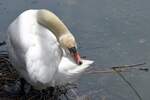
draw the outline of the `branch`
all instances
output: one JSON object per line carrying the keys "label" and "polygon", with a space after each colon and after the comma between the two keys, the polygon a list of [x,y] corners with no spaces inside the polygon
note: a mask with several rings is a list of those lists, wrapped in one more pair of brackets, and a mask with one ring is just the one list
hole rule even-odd
{"label": "branch", "polygon": [[113,69],[117,70],[119,72],[128,72],[130,68],[131,69],[137,69],[143,71],[149,71],[149,68],[145,67],[140,67],[146,64],[145,62],[143,63],[136,64],[130,65],[122,65],[110,67],[106,69],[98,69],[92,70],[88,70],[84,73],[91,74],[104,73],[114,73],[114,70]]}

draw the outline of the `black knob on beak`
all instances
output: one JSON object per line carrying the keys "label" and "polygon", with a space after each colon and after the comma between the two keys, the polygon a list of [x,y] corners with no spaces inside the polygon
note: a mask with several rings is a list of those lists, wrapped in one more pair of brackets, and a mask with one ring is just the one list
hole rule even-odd
{"label": "black knob on beak", "polygon": [[83,64],[82,63],[79,53],[78,53],[76,48],[74,47],[70,48],[69,49],[70,53],[74,59],[77,64],[79,65]]}

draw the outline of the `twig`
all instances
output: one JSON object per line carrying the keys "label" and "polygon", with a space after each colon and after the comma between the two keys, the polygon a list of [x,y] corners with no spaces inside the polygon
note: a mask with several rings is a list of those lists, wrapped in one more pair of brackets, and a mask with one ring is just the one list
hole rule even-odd
{"label": "twig", "polygon": [[[104,70],[98,70],[94,71],[96,70],[92,71],[94,70],[90,71],[85,72],[85,74],[92,74],[105,73],[113,73],[115,72],[111,69],[106,69]],[[122,69],[117,71],[121,72],[127,72],[127,70],[126,70],[125,70]]]}
{"label": "twig", "polygon": [[87,74],[91,74],[104,73],[114,73],[113,69],[115,68],[118,72],[126,72],[130,69],[132,68],[133,69],[138,69],[144,71],[148,71],[149,69],[145,67],[141,67],[141,66],[147,64],[145,62],[143,63],[136,64],[130,65],[126,65],[116,66],[105,69],[102,69],[98,70],[100,69],[92,70],[91,69],[86,71],[85,73]]}
{"label": "twig", "polygon": [[124,68],[136,68],[146,64],[145,62],[143,63],[136,64],[130,65],[125,65],[110,67],[113,68],[117,69]]}
{"label": "twig", "polygon": [[115,69],[117,68],[112,68],[124,81],[124,83],[125,81],[128,85],[133,91],[137,96],[139,100],[142,100],[142,98],[138,92],[129,81],[125,78],[123,74],[117,70]]}

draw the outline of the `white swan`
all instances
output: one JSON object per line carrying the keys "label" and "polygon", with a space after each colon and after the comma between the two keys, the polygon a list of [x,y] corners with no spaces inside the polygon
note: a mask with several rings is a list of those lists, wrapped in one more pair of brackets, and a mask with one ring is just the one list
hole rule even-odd
{"label": "white swan", "polygon": [[24,12],[13,21],[10,25],[8,29],[8,48],[10,60],[15,68],[19,73],[21,77],[22,77],[34,87],[34,88],[39,89],[44,89],[50,86],[53,86],[65,84],[69,82],[74,82],[79,76],[89,65],[93,63],[93,61],[80,59],[79,53],[78,53],[76,49],[77,47],[74,36],[71,33],[68,29],[63,23],[56,15],[49,11],[47,10],[41,9],[39,10],[28,10]]}

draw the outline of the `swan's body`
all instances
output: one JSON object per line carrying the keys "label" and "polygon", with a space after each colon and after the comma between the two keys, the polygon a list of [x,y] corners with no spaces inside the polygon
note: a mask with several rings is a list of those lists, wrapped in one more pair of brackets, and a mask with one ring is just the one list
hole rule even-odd
{"label": "swan's body", "polygon": [[[15,68],[19,73],[21,77],[22,77],[37,89],[42,89],[46,88],[50,86],[61,85],[70,82],[72,82],[77,79],[77,78],[84,70],[86,68],[93,62],[88,60],[82,60],[83,64],[81,65],[77,65],[73,60],[71,56],[67,54],[66,50],[60,46],[59,40],[62,41],[64,41],[63,39],[61,40],[60,39],[66,35],[64,34],[61,38],[61,34],[55,34],[55,30],[58,33],[59,33],[63,32],[63,28],[49,25],[46,28],[46,25],[51,23],[47,23],[39,24],[38,21],[40,19],[39,12],[41,10],[28,10],[24,12],[14,20],[11,24],[8,29],[8,48],[10,60]],[[57,22],[56,25],[58,24]],[[61,24],[63,23],[58,23]],[[66,28],[65,26],[64,29]]]}

